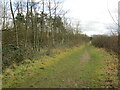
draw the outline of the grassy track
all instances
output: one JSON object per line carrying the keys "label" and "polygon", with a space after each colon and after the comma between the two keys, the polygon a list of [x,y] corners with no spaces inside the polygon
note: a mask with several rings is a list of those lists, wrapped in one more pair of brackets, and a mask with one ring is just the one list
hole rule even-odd
{"label": "grassy track", "polygon": [[58,54],[51,57],[45,57],[40,60],[33,61],[29,61],[29,60],[24,64],[18,66],[14,66],[16,67],[12,69],[6,69],[6,70],[3,74],[3,87],[21,87],[26,88],[24,87],[45,88],[85,88],[89,87],[92,88],[99,87],[97,88],[105,87],[106,83],[106,79],[107,80],[109,76],[107,75],[105,70],[107,66],[106,62],[105,61],[114,58],[111,56],[106,52],[104,50],[98,49],[94,47],[89,44],[90,45],[85,45],[78,47],[76,47]]}

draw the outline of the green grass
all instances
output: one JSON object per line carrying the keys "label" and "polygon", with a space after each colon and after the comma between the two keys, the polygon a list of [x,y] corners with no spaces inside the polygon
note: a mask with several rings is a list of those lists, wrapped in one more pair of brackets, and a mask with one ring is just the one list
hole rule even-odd
{"label": "green grass", "polygon": [[[57,54],[50,57],[47,56],[42,58],[43,59],[33,61],[27,60],[26,59],[26,63],[22,64],[21,64],[18,66],[13,66],[16,68],[10,69],[6,69],[4,73],[3,74],[3,87],[8,88],[8,87],[12,88],[21,87],[26,88],[30,87],[39,88],[67,88],[74,87],[72,88],[82,87],[80,88],[87,87],[94,87],[92,88],[99,87],[104,87],[105,81],[108,76],[108,75],[105,74],[104,69],[106,66],[105,60],[111,58],[111,56],[106,52],[102,50],[96,48],[88,44],[89,45],[84,45],[70,49],[60,53],[61,54]],[[84,63],[80,61],[82,61],[82,57],[85,51],[89,52],[90,58],[87,62]]]}

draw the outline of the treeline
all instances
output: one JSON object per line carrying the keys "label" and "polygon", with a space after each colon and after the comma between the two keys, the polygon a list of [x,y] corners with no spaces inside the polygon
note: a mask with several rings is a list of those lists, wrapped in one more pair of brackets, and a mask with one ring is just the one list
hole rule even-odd
{"label": "treeline", "polygon": [[100,48],[104,48],[110,52],[111,52],[111,51],[116,53],[117,55],[118,53],[118,36],[116,35],[109,36],[105,35],[95,35],[94,37],[93,35],[92,43],[93,45]]}
{"label": "treeline", "polygon": [[31,59],[31,61],[36,54],[42,55],[40,52],[46,51],[45,52],[46,55],[50,55],[51,51],[52,48],[63,47],[72,47],[81,43],[86,42],[90,39],[85,35],[82,34],[81,35],[79,22],[76,22],[73,26],[70,20],[66,18],[65,17],[66,12],[61,9],[62,5],[62,2],[57,0],[42,0],[39,2],[35,2],[35,0],[31,0],[31,2],[28,1],[30,0],[25,1],[19,0],[13,2],[10,0],[9,1],[9,2],[4,0],[3,5],[2,30],[2,44],[3,48],[2,52],[3,58],[3,68],[4,68],[11,65],[12,63],[16,63],[21,61],[25,59]]}

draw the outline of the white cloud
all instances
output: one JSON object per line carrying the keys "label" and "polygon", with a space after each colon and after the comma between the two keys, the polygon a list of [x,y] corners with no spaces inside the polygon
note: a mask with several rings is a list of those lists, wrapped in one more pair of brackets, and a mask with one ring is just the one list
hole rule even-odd
{"label": "white cloud", "polygon": [[117,7],[118,4],[117,4],[119,0],[65,0],[64,5],[64,9],[70,10],[70,11],[67,16],[68,17],[73,17],[80,20],[81,22],[81,26],[83,27],[82,30],[83,32],[89,35],[96,34],[96,33],[99,34],[106,33],[110,30],[105,29],[107,28],[105,27],[109,25],[108,24],[112,23],[114,24],[113,20],[111,18],[107,9],[107,6],[115,19],[116,21],[117,19],[117,9],[118,5]]}

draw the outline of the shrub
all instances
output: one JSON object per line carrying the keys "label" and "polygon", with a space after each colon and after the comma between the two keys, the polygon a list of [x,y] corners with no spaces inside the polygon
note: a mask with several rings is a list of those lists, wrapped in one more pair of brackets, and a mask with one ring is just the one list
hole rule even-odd
{"label": "shrub", "polygon": [[117,36],[113,36],[99,35],[95,35],[97,36],[93,36],[92,43],[93,45],[100,48],[104,48],[109,51],[113,51],[117,53],[118,51],[118,37]]}

